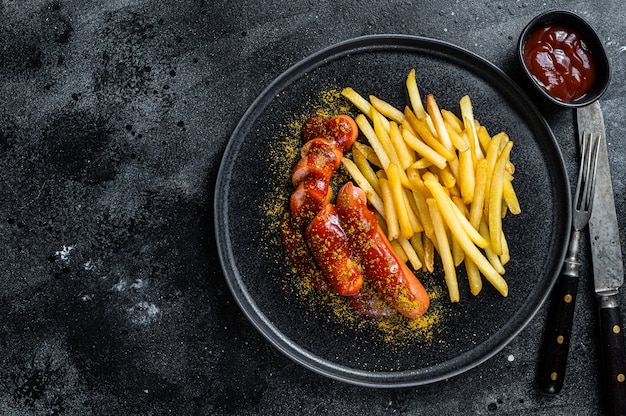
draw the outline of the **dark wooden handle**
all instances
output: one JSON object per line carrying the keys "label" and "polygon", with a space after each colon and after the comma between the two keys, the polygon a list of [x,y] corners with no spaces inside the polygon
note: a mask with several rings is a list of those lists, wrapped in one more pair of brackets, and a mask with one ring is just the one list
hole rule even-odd
{"label": "dark wooden handle", "polygon": [[603,373],[605,386],[607,409],[611,416],[626,416],[626,352],[625,348],[622,321],[619,308],[616,303],[604,308],[601,301],[601,306],[599,311],[600,327],[601,352],[604,372]]}
{"label": "dark wooden handle", "polygon": [[538,379],[539,388],[544,392],[550,394],[557,394],[563,386],[568,355],[577,294],[578,277],[565,274],[561,274],[552,292],[548,317],[547,330],[544,337],[541,352]]}

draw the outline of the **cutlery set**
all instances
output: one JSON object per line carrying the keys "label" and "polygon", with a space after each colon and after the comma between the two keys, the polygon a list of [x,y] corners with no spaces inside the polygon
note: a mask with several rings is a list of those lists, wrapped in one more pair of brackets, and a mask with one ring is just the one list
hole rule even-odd
{"label": "cutlery set", "polygon": [[593,283],[597,300],[603,387],[606,395],[607,408],[613,416],[626,415],[626,353],[618,297],[619,289],[623,283],[623,267],[618,225],[611,181],[603,117],[599,102],[577,109],[577,119],[581,157],[579,176],[573,206],[572,231],[568,253],[553,291],[539,369],[538,384],[542,391],[551,394],[557,394],[563,386],[573,320],[580,264],[576,258],[582,230],[588,225],[593,266]]}

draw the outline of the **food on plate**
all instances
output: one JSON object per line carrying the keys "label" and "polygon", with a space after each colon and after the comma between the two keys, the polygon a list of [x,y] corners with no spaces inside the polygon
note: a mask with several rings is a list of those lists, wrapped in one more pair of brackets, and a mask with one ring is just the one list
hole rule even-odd
{"label": "food on plate", "polygon": [[[410,70],[406,80],[409,103],[401,110],[381,98],[371,95],[366,99],[350,86],[341,92],[361,112],[355,118],[342,114],[330,118],[317,114],[306,120],[301,130],[303,144],[299,159],[292,171],[293,192],[290,199],[290,208],[281,227],[283,244],[296,270],[316,288],[343,296],[354,311],[365,316],[382,317],[396,311],[408,318],[416,318],[426,313],[430,304],[429,294],[413,271],[434,272],[435,252],[439,254],[450,301],[459,302],[461,297],[456,269],[464,264],[471,293],[476,296],[482,291],[483,276],[502,296],[508,296],[508,285],[503,276],[510,254],[503,227],[503,219],[508,214],[519,214],[521,210],[513,184],[515,168],[510,159],[513,143],[505,132],[492,135],[476,120],[472,100],[467,94],[459,99],[459,115],[441,108],[432,93],[422,102],[414,70]],[[334,202],[331,180],[341,165],[352,179],[341,187]]]}
{"label": "food on plate", "polygon": [[515,167],[510,159],[513,142],[505,132],[490,135],[486,127],[477,121],[471,99],[467,94],[459,99],[460,115],[439,107],[433,94],[428,94],[423,103],[413,68],[405,79],[409,104],[402,110],[394,108],[390,103],[371,94],[368,100],[350,86],[341,92],[361,113],[354,118],[366,142],[353,145],[352,158],[342,157],[342,165],[367,198],[377,215],[378,221],[399,258],[407,260],[414,269],[432,272],[434,268],[434,251],[438,252],[444,270],[445,280],[451,302],[461,301],[456,270],[463,263],[467,273],[471,294],[478,295],[482,289],[482,275],[503,297],[508,295],[508,286],[503,276],[510,254],[502,223],[507,214],[517,215],[522,211],[513,186]]}
{"label": "food on plate", "polygon": [[[428,309],[429,301],[427,292],[403,261],[393,250],[390,243],[378,224],[376,218],[367,205],[367,199],[363,191],[357,188],[348,193],[346,184],[339,193],[343,198],[337,200],[337,206],[331,202],[333,192],[329,182],[340,164],[344,151],[350,150],[358,135],[358,125],[349,115],[338,115],[329,119],[316,114],[305,121],[301,131],[304,142],[299,159],[292,172],[292,184],[295,189],[290,198],[290,211],[284,216],[281,226],[281,236],[284,248],[296,270],[316,288],[346,297],[353,310],[364,316],[377,317],[389,316],[393,309],[410,318],[420,316]],[[398,178],[393,184],[396,193],[401,192]],[[361,221],[362,227],[354,227],[354,221]],[[364,289],[365,275],[370,283]],[[419,261],[415,255],[414,261]]]}
{"label": "food on plate", "polygon": [[415,318],[424,314],[428,308],[430,303],[428,294],[423,286],[406,264],[398,256],[393,249],[378,223],[374,214],[367,205],[367,198],[364,191],[348,182],[339,191],[336,202],[337,212],[342,225],[346,232],[350,246],[358,262],[362,267],[367,278],[385,301],[403,315],[409,318]]}
{"label": "food on plate", "polygon": [[355,262],[346,232],[344,230],[344,224],[340,222],[335,206],[329,203],[321,209],[306,229],[305,235],[310,248],[318,264],[324,273],[334,291],[341,296],[353,296],[360,292],[364,280],[360,265]]}

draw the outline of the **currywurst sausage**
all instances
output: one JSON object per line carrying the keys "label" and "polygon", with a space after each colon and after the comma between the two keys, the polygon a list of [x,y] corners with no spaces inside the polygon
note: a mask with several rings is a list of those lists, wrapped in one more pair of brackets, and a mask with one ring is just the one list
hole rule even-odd
{"label": "currywurst sausage", "polygon": [[363,269],[365,275],[384,300],[392,306],[403,315],[409,318],[415,318],[424,314],[428,309],[430,302],[428,294],[423,285],[393,250],[387,238],[378,224],[374,214],[367,205],[367,199],[364,191],[348,182],[339,191],[336,201],[336,208],[339,219],[348,238],[352,252]]}
{"label": "currywurst sausage", "polygon": [[315,217],[307,228],[305,235],[312,252],[320,267],[324,272],[331,286],[336,293],[343,296],[352,296],[358,294],[363,284],[363,275],[359,266],[353,260],[349,243],[346,235],[341,225],[334,205],[328,203]]}

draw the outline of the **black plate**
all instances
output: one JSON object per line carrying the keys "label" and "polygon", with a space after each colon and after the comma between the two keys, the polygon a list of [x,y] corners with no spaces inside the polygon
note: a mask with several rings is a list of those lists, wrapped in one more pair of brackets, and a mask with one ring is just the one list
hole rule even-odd
{"label": "black plate", "polygon": [[[440,41],[404,35],[379,35],[359,38],[341,43],[315,54],[289,69],[264,90],[245,114],[235,130],[225,152],[217,181],[215,199],[215,222],[217,242],[223,270],[234,297],[248,318],[269,341],[285,354],[306,367],[325,375],[354,384],[383,387],[425,384],[458,374],[490,358],[522,330],[545,300],[559,270],[569,233],[570,201],[569,183],[559,149],[546,122],[522,91],[498,68],[470,52]],[[462,302],[452,305],[447,299],[441,270],[420,277],[434,299],[426,317],[413,322],[400,318],[377,321],[353,315],[338,298],[306,289],[287,261],[279,239],[278,221],[287,206],[291,191],[290,176],[299,148],[298,127],[305,118],[319,110],[355,111],[335,95],[342,87],[350,86],[365,96],[374,94],[401,108],[406,102],[404,83],[410,68],[416,68],[418,83],[423,96],[433,93],[440,107],[456,111],[460,97],[469,93],[474,105],[475,116],[493,134],[505,130],[515,143],[511,158],[516,167],[514,182],[523,211],[519,216],[508,216],[504,224],[513,258],[507,266],[506,278],[510,286],[509,296],[503,299],[486,281],[483,290],[476,298],[469,293],[463,268],[459,269]]]}

